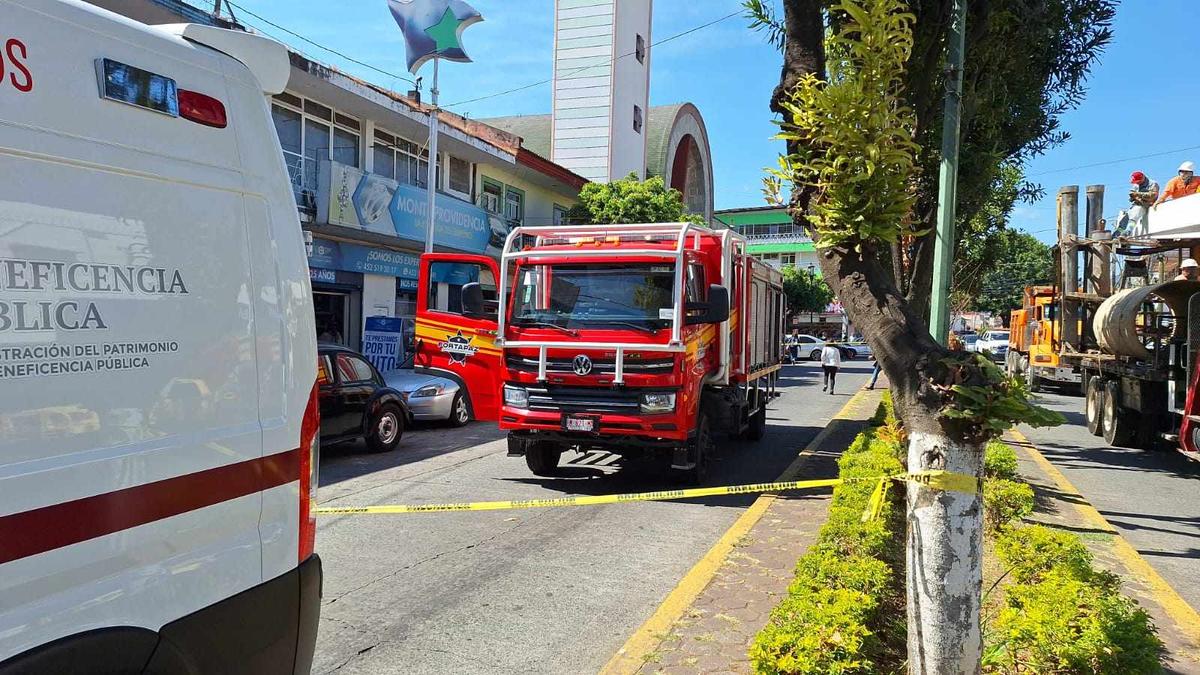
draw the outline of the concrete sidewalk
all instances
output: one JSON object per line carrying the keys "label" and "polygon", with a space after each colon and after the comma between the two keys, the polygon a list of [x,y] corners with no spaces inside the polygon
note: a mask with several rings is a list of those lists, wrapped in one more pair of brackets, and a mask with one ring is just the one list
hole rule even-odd
{"label": "concrete sidewalk", "polygon": [[[736,524],[706,558],[717,552],[717,560],[701,561],[664,602],[656,614],[634,634],[602,673],[742,673],[751,671],[747,652],[757,632],[765,625],[771,611],[785,595],[797,560],[805,553],[826,520],[831,490],[827,489],[763,496],[746,513],[754,522]],[[838,456],[852,442],[878,408],[881,390],[858,392],[782,476],[780,480],[836,478]]]}

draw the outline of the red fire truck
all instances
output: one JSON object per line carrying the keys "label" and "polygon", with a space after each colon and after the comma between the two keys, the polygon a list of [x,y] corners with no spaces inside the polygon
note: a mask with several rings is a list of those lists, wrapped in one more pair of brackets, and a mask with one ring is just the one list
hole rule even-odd
{"label": "red fire truck", "polygon": [[671,469],[689,483],[703,482],[717,433],[755,440],[764,434],[767,404],[773,396],[778,375],[785,308],[781,273],[749,257],[740,234],[685,224],[519,227],[509,235],[499,263],[482,255],[428,254],[422,257],[417,322],[417,368],[459,381],[469,394],[471,409],[477,419],[497,420],[508,433],[509,456],[522,456],[536,475],[555,475],[563,451],[598,449],[625,455],[655,453],[669,461]]}

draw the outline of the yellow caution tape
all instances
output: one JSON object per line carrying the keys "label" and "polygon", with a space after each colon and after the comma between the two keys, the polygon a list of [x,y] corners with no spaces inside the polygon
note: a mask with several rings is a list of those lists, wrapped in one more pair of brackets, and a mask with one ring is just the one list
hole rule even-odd
{"label": "yellow caution tape", "polygon": [[316,515],[365,515],[508,510],[572,506],[581,506],[650,501],[666,501],[704,497],[786,491],[837,486],[845,483],[878,480],[878,484],[869,504],[868,513],[875,518],[882,507],[888,484],[900,480],[918,483],[934,489],[971,493],[979,493],[981,483],[977,477],[942,471],[928,471],[880,478],[806,480],[636,493],[521,500],[406,505],[387,505],[356,507],[321,507],[314,510]]}

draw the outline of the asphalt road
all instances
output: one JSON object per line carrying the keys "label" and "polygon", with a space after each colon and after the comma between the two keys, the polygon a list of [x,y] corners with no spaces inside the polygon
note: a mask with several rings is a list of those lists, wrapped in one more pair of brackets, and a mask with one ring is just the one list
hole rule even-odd
{"label": "asphalt road", "polygon": [[1082,397],[1046,393],[1040,395],[1043,404],[1066,415],[1068,424],[1058,427],[1039,429],[1022,428],[1022,432],[1059,468],[1082,494],[1139,552],[1188,604],[1200,610],[1200,463],[1171,450],[1147,451],[1109,447],[1103,439],[1087,432]]}
{"label": "asphalt road", "polygon": [[[320,522],[316,547],[325,564],[324,597],[313,673],[596,673],[755,498],[744,495],[700,500],[497,512],[327,517]],[[597,454],[568,458],[569,470],[563,478],[545,479],[530,475],[522,459],[505,457],[505,442],[492,424],[476,423],[461,429],[430,427],[409,431],[398,450],[385,455],[364,454],[361,445],[323,449],[319,497],[324,506],[546,498],[579,494],[603,494],[662,489],[671,483],[651,466],[619,464],[614,456]],[[820,393],[820,368],[810,363],[785,367],[780,396],[771,408],[767,436],[757,444],[720,441],[709,483],[720,485],[774,480],[869,376],[872,363],[862,360],[844,365],[837,396]]]}

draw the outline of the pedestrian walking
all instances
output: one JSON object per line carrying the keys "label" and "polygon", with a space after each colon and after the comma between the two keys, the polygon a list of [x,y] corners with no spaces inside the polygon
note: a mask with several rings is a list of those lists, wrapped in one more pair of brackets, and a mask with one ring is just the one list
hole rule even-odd
{"label": "pedestrian walking", "polygon": [[787,336],[785,339],[785,343],[787,347],[787,352],[791,365],[795,365],[799,360],[800,338],[798,329],[794,329],[791,335]]}
{"label": "pedestrian walking", "polygon": [[881,372],[881,367],[880,363],[876,357],[872,357],[874,364],[871,379],[867,388],[867,389],[872,390],[874,389]]}
{"label": "pedestrian walking", "polygon": [[823,387],[822,391],[828,391],[829,395],[834,395],[834,390],[838,369],[841,363],[841,354],[839,349],[834,345],[827,343],[822,350],[821,357],[823,372]]}

